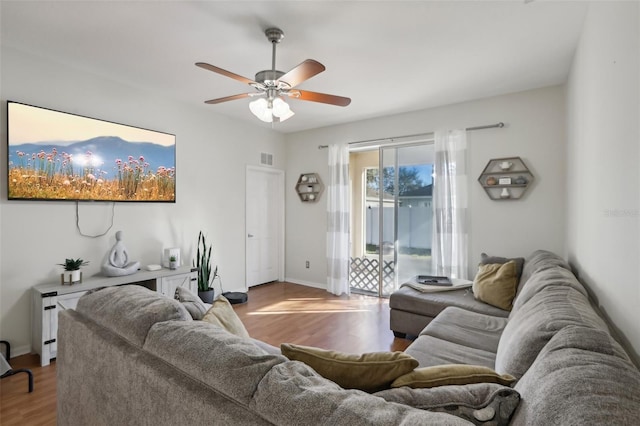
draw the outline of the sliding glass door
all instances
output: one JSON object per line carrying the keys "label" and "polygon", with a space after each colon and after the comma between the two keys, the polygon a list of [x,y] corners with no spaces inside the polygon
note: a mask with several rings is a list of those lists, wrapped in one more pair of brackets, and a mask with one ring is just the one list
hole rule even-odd
{"label": "sliding glass door", "polygon": [[431,274],[432,193],[433,144],[425,142],[378,147],[373,150],[351,152],[350,167],[352,175],[352,238],[350,284],[352,291],[383,296],[388,296],[404,282],[417,274]]}

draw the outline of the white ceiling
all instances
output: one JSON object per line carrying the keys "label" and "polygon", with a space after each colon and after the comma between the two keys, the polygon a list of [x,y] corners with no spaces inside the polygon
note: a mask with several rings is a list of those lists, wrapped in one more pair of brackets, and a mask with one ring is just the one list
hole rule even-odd
{"label": "white ceiling", "polygon": [[326,65],[326,71],[301,84],[298,88],[350,97],[352,104],[345,108],[291,99],[290,104],[297,115],[272,127],[286,133],[415,110],[562,83],[566,78],[579,37],[587,5],[581,1],[292,1],[287,2],[265,1],[7,1],[0,3],[1,44],[60,61],[74,67],[223,115],[266,127],[271,125],[259,122],[248,110],[248,98],[215,105],[204,105],[204,100],[253,91],[250,87],[231,79],[193,66],[196,61],[206,62],[252,79],[257,71],[271,68],[271,46],[262,32],[268,27],[278,26],[286,35],[277,48],[277,68],[285,72],[309,57]]}

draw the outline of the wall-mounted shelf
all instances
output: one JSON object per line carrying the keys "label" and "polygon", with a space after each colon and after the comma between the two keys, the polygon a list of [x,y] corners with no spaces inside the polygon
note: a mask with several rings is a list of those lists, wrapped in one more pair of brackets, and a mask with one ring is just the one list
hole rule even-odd
{"label": "wall-mounted shelf", "polygon": [[534,179],[533,175],[520,157],[506,157],[506,158],[490,159],[478,180],[481,185],[492,200],[515,200],[522,197]]}
{"label": "wall-mounted shelf", "polygon": [[305,173],[300,175],[295,188],[302,202],[315,202],[319,199],[324,187],[318,173]]}

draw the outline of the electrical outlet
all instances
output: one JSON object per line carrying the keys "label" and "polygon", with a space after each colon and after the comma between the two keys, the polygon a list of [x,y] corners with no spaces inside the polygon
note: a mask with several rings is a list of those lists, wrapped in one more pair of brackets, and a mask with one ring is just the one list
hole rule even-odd
{"label": "electrical outlet", "polygon": [[305,266],[308,270],[310,267],[310,262],[307,260],[305,263]]}

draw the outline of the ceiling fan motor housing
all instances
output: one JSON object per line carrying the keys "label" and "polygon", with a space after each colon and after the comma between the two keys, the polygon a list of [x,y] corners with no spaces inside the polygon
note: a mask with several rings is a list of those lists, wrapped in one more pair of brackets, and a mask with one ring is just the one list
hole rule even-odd
{"label": "ceiling fan motor housing", "polygon": [[285,74],[285,73],[281,71],[277,70],[263,70],[256,73],[255,77],[255,81],[263,84],[266,86],[274,86],[278,83],[275,82]]}

